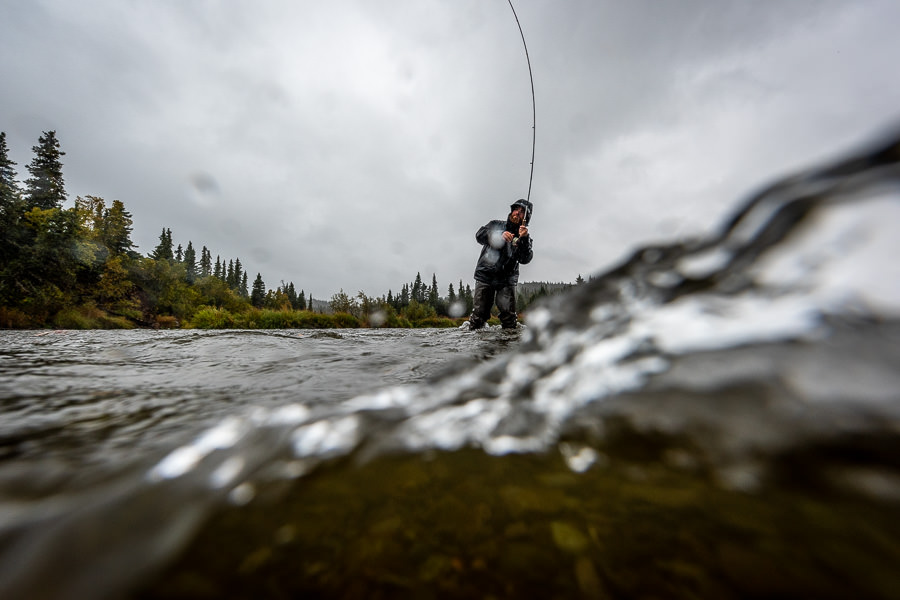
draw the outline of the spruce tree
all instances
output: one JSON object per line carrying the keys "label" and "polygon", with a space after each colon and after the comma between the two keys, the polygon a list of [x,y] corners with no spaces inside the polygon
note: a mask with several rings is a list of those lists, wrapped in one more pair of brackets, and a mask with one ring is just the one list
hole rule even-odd
{"label": "spruce tree", "polygon": [[31,176],[26,182],[26,192],[29,206],[39,208],[44,210],[61,207],[67,196],[63,178],[61,157],[66,154],[60,150],[55,131],[49,131],[40,136],[38,145],[31,147],[35,155],[27,168]]}
{"label": "spruce tree", "polygon": [[242,267],[241,262],[239,258],[235,259],[234,271],[234,275],[235,287],[240,287],[243,279],[242,275],[243,275]]}
{"label": "spruce tree", "polygon": [[212,272],[211,256],[210,252],[204,244],[201,251],[200,272],[200,276],[205,278],[210,276]]}
{"label": "spruce tree", "polygon": [[21,191],[16,180],[17,175],[14,166],[17,164],[8,158],[8,151],[5,132],[0,132],[0,215],[6,223],[6,214],[18,212],[17,206],[21,197]]}
{"label": "spruce tree", "polygon": [[235,280],[234,262],[231,258],[228,263],[226,275],[225,279],[226,283],[230,289],[237,289],[239,282]]}
{"label": "spruce tree", "polygon": [[214,273],[214,277],[218,278],[218,279],[222,280],[224,279],[222,266],[221,262],[220,255],[217,256]]}
{"label": "spruce tree", "polygon": [[263,307],[266,293],[265,285],[259,273],[258,273],[253,285],[250,300],[252,306],[259,308]]}
{"label": "spruce tree", "polygon": [[438,286],[436,278],[436,274],[433,273],[433,277],[432,284],[429,290],[428,295],[428,304],[437,309],[438,308],[439,294]]}
{"label": "spruce tree", "polygon": [[401,291],[399,304],[401,308],[408,306],[411,299],[410,294],[409,285],[405,283]]}
{"label": "spruce tree", "polygon": [[197,276],[196,254],[191,241],[189,240],[187,247],[184,253],[185,276],[188,283],[193,283]]}
{"label": "spruce tree", "polygon": [[184,259],[183,249],[181,244],[178,244],[175,254],[175,261],[181,263],[182,263]]}
{"label": "spruce tree", "polygon": [[16,181],[15,162],[9,160],[5,133],[0,131],[0,304],[18,302],[22,296],[18,282],[29,269],[22,259],[26,249],[31,248],[33,235],[23,224],[24,203],[20,189]]}
{"label": "spruce tree", "polygon": [[302,290],[301,290],[298,296],[298,308],[301,310],[306,310],[307,308],[306,300],[304,291]]}
{"label": "spruce tree", "polygon": [[124,204],[120,200],[115,200],[109,209],[104,210],[101,228],[101,239],[112,255],[121,255],[129,252],[135,247],[130,237],[133,222],[131,214],[125,210]]}
{"label": "spruce tree", "polygon": [[411,299],[421,303],[425,301],[425,287],[422,281],[421,276],[418,271],[415,280],[412,287]]}
{"label": "spruce tree", "polygon": [[150,257],[156,260],[165,260],[172,261],[174,257],[172,245],[171,229],[163,228],[162,232],[159,238],[160,242],[151,254]]}
{"label": "spruce tree", "polygon": [[239,292],[240,296],[244,298],[249,298],[248,283],[248,276],[246,271],[242,272],[242,277]]}
{"label": "spruce tree", "polygon": [[[298,297],[293,282],[289,282],[285,287],[284,291],[293,309],[298,309]],[[284,282],[281,283],[284,285]]]}

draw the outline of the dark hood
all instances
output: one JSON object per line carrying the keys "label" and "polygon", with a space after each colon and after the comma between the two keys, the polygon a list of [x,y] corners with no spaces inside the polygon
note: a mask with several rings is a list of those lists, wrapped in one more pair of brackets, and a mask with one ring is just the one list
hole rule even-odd
{"label": "dark hood", "polygon": [[518,206],[524,207],[526,212],[525,221],[526,227],[530,222],[533,212],[533,204],[529,201],[524,199],[520,199],[513,203],[510,207],[510,211],[514,210]]}

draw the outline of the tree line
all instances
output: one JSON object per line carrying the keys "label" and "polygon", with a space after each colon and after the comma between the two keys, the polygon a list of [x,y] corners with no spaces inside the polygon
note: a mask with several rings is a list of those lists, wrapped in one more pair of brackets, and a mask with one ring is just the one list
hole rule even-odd
{"label": "tree line", "polygon": [[[449,285],[445,296],[441,294],[434,273],[429,287],[418,272],[413,281],[374,299],[361,291],[352,297],[341,290],[328,301],[315,300],[290,281],[268,290],[259,272],[253,280],[241,259],[216,257],[204,244],[198,254],[193,241],[175,245],[170,227],[162,229],[157,246],[146,256],[140,254],[131,239],[133,219],[123,202],[89,195],[76,197],[73,208],[62,207],[68,197],[63,174],[62,151],[55,131],[46,131],[39,137],[24,185],[18,182],[15,162],[9,158],[5,131],[0,133],[0,327],[116,328],[141,327],[262,327],[455,326],[472,310],[472,290],[467,284]],[[524,310],[537,294],[521,295],[519,309]]]}

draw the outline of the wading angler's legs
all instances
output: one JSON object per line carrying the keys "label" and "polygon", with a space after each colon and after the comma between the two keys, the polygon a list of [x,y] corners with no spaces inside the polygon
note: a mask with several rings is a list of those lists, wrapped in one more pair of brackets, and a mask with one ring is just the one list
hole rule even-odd
{"label": "wading angler's legs", "polygon": [[474,304],[473,310],[469,320],[472,329],[478,329],[484,326],[486,322],[490,317],[490,311],[494,301],[495,290],[484,283],[476,282],[473,298]]}
{"label": "wading angler's legs", "polygon": [[513,328],[517,327],[517,315],[515,311],[516,306],[515,287],[511,286],[506,286],[497,290],[496,297],[496,302],[499,312],[499,318],[503,328]]}

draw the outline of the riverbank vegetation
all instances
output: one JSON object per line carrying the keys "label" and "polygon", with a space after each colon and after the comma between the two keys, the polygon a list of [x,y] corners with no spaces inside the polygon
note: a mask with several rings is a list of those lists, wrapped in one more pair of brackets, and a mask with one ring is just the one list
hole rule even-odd
{"label": "riverbank vegetation", "polygon": [[[327,300],[314,299],[292,283],[283,281],[274,289],[267,288],[259,272],[250,284],[250,274],[240,258],[215,255],[203,245],[175,243],[171,229],[163,227],[157,246],[146,256],[137,252],[131,237],[134,220],[122,201],[87,195],[76,197],[72,208],[62,206],[67,200],[62,165],[63,152],[53,130],[40,135],[24,184],[17,182],[16,164],[9,159],[5,133],[0,132],[0,312],[0,328],[51,328],[72,329],[151,327],[156,328],[339,328],[362,327],[457,327],[473,309],[472,288],[461,281],[441,293],[434,273],[428,286],[418,272],[413,281],[375,298],[361,291],[351,296],[342,290]],[[542,296],[559,291],[570,284],[524,284],[517,303],[520,311]]]}

